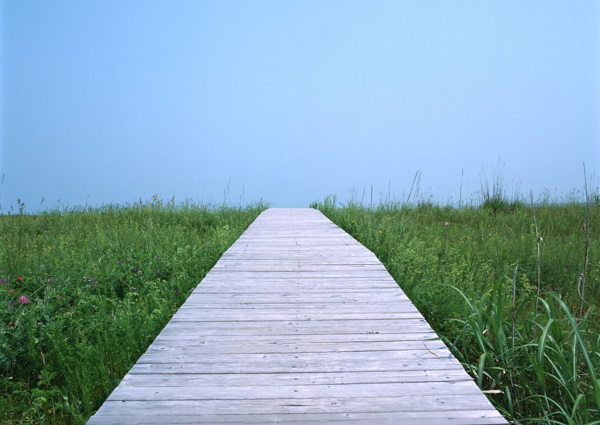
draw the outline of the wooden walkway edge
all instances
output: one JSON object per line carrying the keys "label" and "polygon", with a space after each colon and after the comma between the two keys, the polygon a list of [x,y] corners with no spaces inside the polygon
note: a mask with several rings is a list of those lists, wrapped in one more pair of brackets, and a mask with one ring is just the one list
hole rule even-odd
{"label": "wooden walkway edge", "polygon": [[410,424],[507,424],[506,420],[499,414],[436,335],[375,256],[315,209],[270,209],[263,212],[216,264],[93,417],[87,424],[295,423]]}

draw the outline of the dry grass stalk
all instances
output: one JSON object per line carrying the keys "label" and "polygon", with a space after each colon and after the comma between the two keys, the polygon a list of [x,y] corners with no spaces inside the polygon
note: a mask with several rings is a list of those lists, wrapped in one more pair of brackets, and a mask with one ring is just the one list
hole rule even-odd
{"label": "dry grass stalk", "polygon": [[541,279],[540,274],[541,276],[540,263],[540,242],[541,238],[539,236],[537,222],[535,214],[535,210],[533,198],[533,192],[530,192],[531,205],[532,207],[536,234],[537,252],[537,289],[535,306],[534,321],[534,336],[538,335],[537,334],[537,316],[539,300],[541,283]]}
{"label": "dry grass stalk", "polygon": [[580,298],[580,311],[579,318],[581,319],[583,316],[583,311],[585,291],[585,285],[587,269],[588,258],[589,250],[590,230],[589,211],[589,200],[587,184],[587,177],[585,167],[585,162],[583,162],[584,174],[584,179],[586,199],[586,232],[587,230],[586,244],[584,260],[584,268],[583,273],[580,278],[581,288],[579,291],[579,284],[578,286],[578,290]]}
{"label": "dry grass stalk", "polygon": [[516,265],[513,274],[513,284],[512,305],[512,348],[514,352],[515,342],[515,311],[516,289],[516,279],[517,275],[518,265]]}

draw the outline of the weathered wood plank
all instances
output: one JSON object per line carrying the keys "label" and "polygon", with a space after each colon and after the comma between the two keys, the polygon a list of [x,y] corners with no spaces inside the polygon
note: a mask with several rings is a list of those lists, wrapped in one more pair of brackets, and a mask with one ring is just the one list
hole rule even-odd
{"label": "weathered wood plank", "polygon": [[260,399],[257,394],[255,398],[234,400],[230,399],[222,400],[176,400],[154,401],[126,400],[108,400],[98,412],[102,415],[121,415],[124,423],[128,423],[122,416],[155,414],[162,415],[165,423],[169,423],[168,417],[173,414],[194,414],[198,415],[218,412],[218,414],[238,414],[243,411],[245,415],[252,414],[299,414],[330,413],[389,413],[396,412],[396,418],[403,417],[403,413],[416,412],[426,413],[425,417],[442,419],[447,416],[452,416],[452,412],[489,411],[489,404],[483,395],[479,397],[472,397],[445,395],[424,395],[393,397],[361,397],[341,398],[333,394],[326,398]]}
{"label": "weathered wood plank", "polygon": [[204,341],[190,341],[184,346],[178,344],[176,339],[163,340],[159,343],[155,341],[146,353],[192,353],[196,355],[209,354],[231,354],[235,353],[254,354],[283,353],[299,353],[344,352],[387,351],[428,350],[439,356],[439,350],[447,348],[442,341],[430,341],[426,343],[422,341],[371,341],[366,345],[364,341],[354,342],[321,342],[306,343],[295,342],[281,343],[277,341],[259,344],[255,343],[248,339],[242,342],[234,342],[208,343]]}
{"label": "weathered wood plank", "polygon": [[245,386],[252,381],[256,386],[265,385],[324,385],[392,383],[463,381],[473,382],[459,369],[448,370],[384,371],[363,371],[312,373],[282,373],[278,374],[260,373],[220,374],[216,373],[204,374],[178,374],[177,379],[173,379],[167,374],[145,374],[129,373],[122,381],[122,386],[137,386],[141,387],[148,386],[178,386],[182,387],[191,386]]}
{"label": "weathered wood plank", "polygon": [[379,294],[369,297],[370,293],[347,292],[343,294],[329,291],[328,293],[313,294],[310,299],[288,292],[271,292],[258,295],[245,293],[217,292],[206,293],[201,296],[190,296],[182,308],[195,308],[212,304],[236,305],[242,307],[247,306],[258,306],[265,308],[288,305],[292,308],[298,308],[316,306],[335,306],[339,304],[353,304],[353,309],[366,308],[381,305],[385,308],[396,306],[403,309],[407,305],[416,310],[407,297],[394,294]]}
{"label": "weathered wood plank", "polygon": [[[411,319],[421,320],[422,316],[417,311],[405,312],[369,312],[365,311],[349,312],[342,310],[337,310],[331,311],[324,309],[321,311],[297,312],[289,309],[277,310],[272,309],[267,311],[262,311],[260,315],[260,320],[275,321],[303,321],[350,320],[368,320]],[[214,322],[219,321],[253,321],[257,319],[256,312],[251,309],[236,309],[204,311],[200,312],[192,309],[185,309],[178,312],[172,319],[174,321],[210,321]]]}
{"label": "weathered wood plank", "polygon": [[408,344],[415,342],[428,347],[430,342],[435,342],[437,337],[434,331],[414,333],[407,332],[397,333],[328,334],[324,339],[322,334],[307,334],[299,338],[295,334],[281,335],[227,335],[223,334],[211,335],[202,334],[202,329],[193,328],[187,331],[183,330],[177,333],[163,332],[153,342],[158,345],[175,342],[180,342],[181,338],[194,337],[194,339],[186,339],[186,345],[197,343],[214,344],[218,346],[225,346],[232,343],[248,344],[254,346],[261,346],[273,344],[289,344],[304,345],[327,344],[343,344],[364,343],[368,347],[370,343],[383,342],[402,342]]}
{"label": "weathered wood plank", "polygon": [[89,424],[142,423],[252,423],[455,424],[503,424],[507,423],[485,397],[374,255],[314,209],[271,209],[264,212],[221,258],[91,420]]}
{"label": "weathered wood plank", "polygon": [[[423,417],[412,414],[410,418],[408,412],[396,412],[374,413],[306,414],[302,415],[290,414],[275,414],[271,415],[253,414],[225,414],[213,415],[201,414],[185,415],[177,414],[169,415],[168,423],[172,425],[187,424],[206,424],[204,425],[237,423],[244,424],[266,424],[270,423],[285,424],[301,424],[305,425],[331,423],[343,424],[350,422],[357,425],[398,425],[398,420],[388,418],[402,416],[402,425],[428,425],[440,423],[451,425],[491,425],[506,424],[505,420],[498,414],[494,416],[488,416],[488,411],[476,412],[470,411],[464,412],[454,411],[443,417],[433,417],[429,414]],[[165,420],[163,416],[150,415],[139,414],[132,418],[128,424],[158,424],[165,425]],[[88,423],[116,424],[122,424],[122,418],[117,416],[98,416]]]}
{"label": "weathered wood plank", "polygon": [[291,373],[297,374],[302,373],[324,373],[369,372],[394,371],[403,370],[410,371],[435,370],[444,373],[448,371],[465,371],[460,366],[448,361],[442,362],[432,358],[418,360],[412,359],[393,362],[374,362],[366,364],[355,362],[351,363],[340,362],[336,363],[332,362],[318,364],[307,362],[284,360],[276,363],[258,362],[249,363],[242,361],[237,362],[224,360],[224,362],[204,363],[197,362],[145,363],[136,363],[128,373],[143,374],[163,374],[167,375],[224,373],[229,374],[245,374],[268,373],[274,374]]}
{"label": "weathered wood plank", "polygon": [[[311,319],[315,320],[319,314],[330,314],[326,318],[331,318],[332,313],[339,319],[340,315],[361,313],[382,314],[389,312],[390,316],[384,318],[395,318],[390,315],[397,314],[412,314],[411,318],[422,318],[419,312],[407,302],[403,304],[399,303],[398,310],[390,309],[386,309],[387,305],[382,305],[381,308],[377,308],[377,304],[365,303],[358,308],[348,311],[348,306],[349,302],[325,303],[312,304],[308,303],[302,303],[287,305],[283,302],[275,303],[243,303],[223,302],[217,303],[213,301],[205,304],[197,303],[191,303],[185,306],[187,307],[179,309],[180,317],[187,314],[199,317],[197,313],[198,308],[204,309],[204,314],[218,313],[245,314],[253,314],[252,310],[261,309],[266,314],[279,313],[300,313],[308,315]],[[290,320],[289,315],[286,319]],[[212,315],[209,317],[217,317]],[[363,320],[367,317],[363,316]]]}
{"label": "weathered wood plank", "polygon": [[172,334],[193,332],[199,328],[206,335],[314,335],[345,334],[373,334],[377,333],[384,334],[389,333],[393,334],[398,333],[397,326],[403,326],[404,333],[421,333],[431,331],[429,325],[422,319],[396,319],[392,320],[376,320],[369,321],[353,320],[337,321],[333,320],[313,321],[252,321],[241,322],[233,321],[228,322],[198,321],[185,322],[173,321],[160,334]]}
{"label": "weathered wood plank", "polygon": [[390,393],[397,397],[416,397],[427,394],[438,394],[442,392],[448,392],[456,396],[468,396],[480,393],[479,387],[472,381],[445,381],[398,383],[323,384],[303,385],[270,385],[260,384],[251,378],[246,385],[230,386],[205,385],[169,386],[146,386],[142,387],[120,385],[109,397],[110,401],[134,400],[139,401],[159,401],[167,399],[175,401],[196,400],[200,401],[258,399],[264,400],[273,399],[325,399],[330,398],[334,393],[337,398],[367,398],[389,397]]}

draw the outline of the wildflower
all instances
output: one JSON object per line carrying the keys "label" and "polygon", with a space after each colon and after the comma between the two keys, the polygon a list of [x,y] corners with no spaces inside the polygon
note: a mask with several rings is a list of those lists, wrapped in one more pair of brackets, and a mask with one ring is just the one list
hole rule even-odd
{"label": "wildflower", "polygon": [[7,292],[10,293],[14,292],[14,289],[11,289]]}
{"label": "wildflower", "polygon": [[175,292],[176,296],[178,294],[178,290],[176,288]]}
{"label": "wildflower", "polygon": [[19,299],[20,304],[24,305],[29,303],[31,301],[25,296],[20,294]]}
{"label": "wildflower", "polygon": [[1,280],[0,278],[0,283],[5,283],[5,281],[8,285],[8,283],[7,279],[3,278]]}
{"label": "wildflower", "polygon": [[449,222],[445,222],[444,225],[447,226],[449,225]]}
{"label": "wildflower", "polygon": [[17,276],[18,280],[22,280],[22,276],[18,276],[18,278]]}
{"label": "wildflower", "polygon": [[132,291],[135,291],[136,289],[136,287],[132,287]]}
{"label": "wildflower", "polygon": [[380,229],[379,234],[382,234],[382,231]]}
{"label": "wildflower", "polygon": [[13,301],[12,300],[9,304],[12,306],[13,306],[15,302]]}
{"label": "wildflower", "polygon": [[48,280],[49,283],[52,283],[53,281],[52,277],[51,279],[50,277]]}
{"label": "wildflower", "polygon": [[119,261],[124,262],[124,260],[122,259]]}

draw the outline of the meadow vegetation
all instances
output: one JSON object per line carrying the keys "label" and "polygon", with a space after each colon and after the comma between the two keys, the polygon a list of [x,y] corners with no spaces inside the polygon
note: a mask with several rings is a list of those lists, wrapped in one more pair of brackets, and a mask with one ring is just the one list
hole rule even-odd
{"label": "meadow vegetation", "polygon": [[152,201],[121,206],[111,205],[94,208],[58,208],[35,215],[26,214],[22,203],[17,210],[0,215],[0,392],[0,423],[84,423],[108,396],[218,259],[267,205],[260,203],[237,207],[165,203],[155,196]]}
{"label": "meadow vegetation", "polygon": [[[459,206],[440,205],[428,200],[398,202],[384,201],[377,205],[353,201],[339,203],[334,195],[312,204],[376,255],[495,405],[510,420],[516,423],[600,424],[600,237],[600,198],[597,188],[589,194],[589,204],[574,196],[565,200],[552,200],[548,192],[533,200],[507,197],[497,181],[483,190],[479,202]],[[19,210],[0,215],[0,421],[4,423],[84,423],[115,387],[221,255],[267,206],[262,203],[236,207],[165,203],[155,196],[151,202],[93,208],[58,208],[35,215],[26,214],[21,203]]]}
{"label": "meadow vegetation", "polygon": [[312,205],[377,255],[400,286],[446,343],[494,404],[509,420],[521,423],[587,424],[600,422],[600,342],[598,309],[600,305],[600,198],[597,190],[590,194],[589,211],[580,199],[552,201],[547,193],[536,200],[507,198],[499,186],[495,185],[479,201],[467,206],[444,206],[425,201],[411,202],[383,202],[375,206],[352,201],[342,204],[332,195]]}

